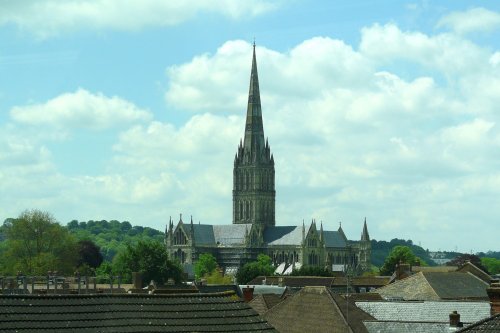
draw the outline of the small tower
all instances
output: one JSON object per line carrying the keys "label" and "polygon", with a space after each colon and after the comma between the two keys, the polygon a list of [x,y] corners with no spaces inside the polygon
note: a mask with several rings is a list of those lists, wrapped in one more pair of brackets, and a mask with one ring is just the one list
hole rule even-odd
{"label": "small tower", "polygon": [[251,223],[266,226],[275,226],[275,178],[274,159],[264,135],[257,67],[254,43],[252,65],[245,128],[244,140],[240,141],[234,161],[233,178],[233,224]]}

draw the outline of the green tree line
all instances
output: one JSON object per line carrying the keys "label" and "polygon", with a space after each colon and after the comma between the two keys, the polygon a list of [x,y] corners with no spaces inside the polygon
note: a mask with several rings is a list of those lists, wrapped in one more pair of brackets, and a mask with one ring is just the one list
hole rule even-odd
{"label": "green tree line", "polygon": [[395,238],[388,242],[384,241],[371,240],[371,262],[373,266],[379,267],[383,266],[385,260],[389,255],[393,248],[397,246],[404,246],[408,247],[415,256],[419,258],[425,262],[430,266],[437,266],[432,260],[429,255],[429,250],[424,249],[420,246],[413,244],[413,240],[407,240]]}
{"label": "green tree line", "polygon": [[178,283],[183,279],[182,270],[179,264],[168,259],[168,255],[163,242],[163,233],[153,229],[136,226],[132,227],[129,222],[107,221],[70,222],[67,227],[60,225],[50,213],[34,210],[26,210],[17,218],[6,219],[0,229],[0,275],[15,275],[20,274],[44,276],[48,271],[67,276],[77,272],[84,275],[111,276],[121,275],[123,282],[131,282],[131,273],[135,271],[143,273],[143,281],[148,284],[151,279],[161,284],[171,278]]}

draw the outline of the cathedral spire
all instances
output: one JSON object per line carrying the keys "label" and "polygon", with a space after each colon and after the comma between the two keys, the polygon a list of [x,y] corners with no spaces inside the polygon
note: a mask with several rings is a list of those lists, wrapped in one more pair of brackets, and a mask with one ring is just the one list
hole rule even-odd
{"label": "cathedral spire", "polygon": [[256,153],[258,151],[265,148],[265,144],[263,126],[261,106],[259,84],[257,66],[255,47],[255,43],[253,46],[253,55],[248,100],[245,131],[244,142],[244,147],[246,152]]}
{"label": "cathedral spire", "polygon": [[256,48],[254,43],[253,51],[248,100],[246,115],[244,137],[237,149],[233,171],[233,223],[249,223],[263,225],[275,225],[275,180],[274,159],[269,144],[265,139],[264,135],[256,55]]}
{"label": "cathedral spire", "polygon": [[367,217],[365,217],[363,229],[361,237],[361,241],[370,241],[370,239],[367,227],[366,218]]}

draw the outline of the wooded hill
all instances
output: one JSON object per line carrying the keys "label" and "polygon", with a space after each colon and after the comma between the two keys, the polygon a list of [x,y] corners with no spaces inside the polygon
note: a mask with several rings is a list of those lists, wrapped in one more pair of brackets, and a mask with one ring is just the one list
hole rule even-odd
{"label": "wooded hill", "polygon": [[107,221],[106,220],[96,221],[90,220],[86,222],[81,222],[74,220],[67,224],[68,231],[80,240],[86,239],[91,240],[100,247],[104,260],[111,261],[118,251],[124,248],[126,243],[134,243],[140,240],[156,240],[163,243],[164,239],[164,233],[155,229],[149,227],[133,226],[128,221],[120,222],[115,220]]}

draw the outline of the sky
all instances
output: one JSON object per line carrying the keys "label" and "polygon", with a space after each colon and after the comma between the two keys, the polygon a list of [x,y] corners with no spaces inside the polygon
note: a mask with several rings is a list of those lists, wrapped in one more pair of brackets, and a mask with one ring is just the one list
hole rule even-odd
{"label": "sky", "polygon": [[204,0],[166,1],[160,0],[16,1],[0,0],[0,222],[29,208],[47,211],[63,224],[73,220],[117,220],[164,230],[170,216],[177,222],[181,213],[186,220],[210,224],[230,224],[232,220],[232,173],[234,154],[243,135],[253,44],[255,38],[265,133],[275,158],[276,180],[276,225],[298,225],[316,219],[327,230],[336,230],[340,222],[349,239],[358,240],[365,217],[372,240],[410,239],[429,250],[456,250],[464,252],[500,250],[500,25],[500,3],[492,1],[330,1]]}

